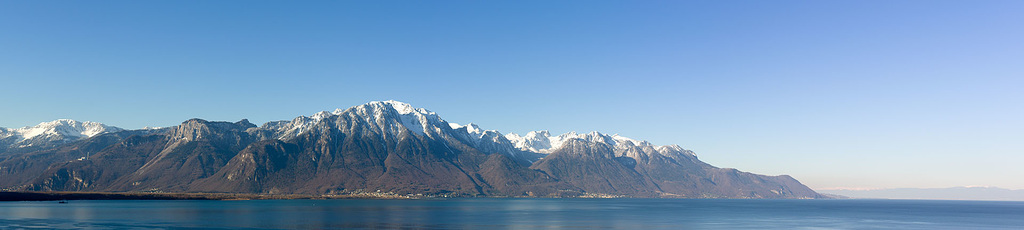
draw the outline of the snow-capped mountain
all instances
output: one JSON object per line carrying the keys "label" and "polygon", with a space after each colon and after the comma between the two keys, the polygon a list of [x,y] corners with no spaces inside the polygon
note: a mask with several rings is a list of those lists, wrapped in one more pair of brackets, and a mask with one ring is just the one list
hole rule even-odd
{"label": "snow-capped mountain", "polygon": [[340,116],[346,116],[357,119],[361,119],[386,135],[399,133],[404,129],[425,137],[440,138],[450,129],[449,125],[435,113],[422,108],[415,108],[409,104],[392,100],[386,101],[376,101],[347,109],[336,114]]}
{"label": "snow-capped mountain", "polygon": [[514,133],[505,135],[495,130],[486,130],[473,123],[463,125],[448,122],[435,113],[423,108],[417,108],[409,104],[392,100],[376,101],[345,109],[336,109],[331,112],[321,111],[309,116],[300,116],[288,121],[275,121],[266,123],[257,129],[264,133],[263,139],[287,140],[311,131],[315,131],[318,124],[344,116],[364,122],[385,135],[396,135],[404,130],[425,138],[443,140],[451,139],[461,141],[465,144],[489,153],[501,153],[515,157],[520,157],[531,162],[562,147],[565,142],[572,139],[580,139],[613,147],[620,156],[625,156],[641,160],[653,153],[662,154],[677,154],[694,156],[692,152],[676,145],[656,146],[646,141],[640,141],[617,135],[609,135],[596,132],[582,133],[570,132],[553,137],[547,130],[529,132],[524,137]]}
{"label": "snow-capped mountain", "polygon": [[[446,194],[472,196],[577,196],[587,194],[604,194],[647,197],[813,198],[821,196],[789,176],[767,176],[714,167],[699,160],[692,152],[677,145],[656,146],[646,141],[596,132],[582,133],[570,132],[555,136],[546,131],[532,131],[523,136],[486,129],[472,123],[464,125],[448,122],[434,112],[397,101],[376,101],[344,109],[337,109],[256,126],[244,119],[237,122],[208,121],[196,118],[168,128],[123,131],[97,123],[61,120],[19,129],[0,129],[0,140],[7,144],[33,145],[32,139],[62,144],[25,149],[38,149],[0,160],[0,189],[20,188],[25,190],[212,192],[331,194],[366,191],[385,191],[400,194]],[[112,135],[98,135],[107,132],[117,132]]]}
{"label": "snow-capped mountain", "polygon": [[547,154],[559,149],[569,140],[574,139],[579,139],[591,142],[605,144],[614,148],[619,156],[625,156],[638,159],[648,156],[653,153],[668,155],[696,156],[692,151],[684,149],[677,145],[656,146],[646,141],[640,141],[618,135],[619,134],[610,135],[604,134],[594,131],[587,133],[581,134],[574,132],[570,132],[556,136],[551,136],[547,130],[541,131],[532,131],[523,136],[514,133],[510,133],[504,136],[513,143],[519,150],[538,153]]}
{"label": "snow-capped mountain", "polygon": [[460,125],[456,123],[448,123],[456,135],[464,135],[463,139],[468,140],[468,144],[485,152],[500,153],[506,154],[515,157],[521,157],[526,160],[531,162],[535,160],[533,157],[525,156],[521,150],[515,148],[513,143],[498,131],[481,129],[478,125],[472,123],[465,125]]}
{"label": "snow-capped mountain", "polygon": [[[560,148],[566,140],[580,139],[612,146],[623,155],[638,159],[650,153],[680,153],[686,155],[693,155],[693,153],[678,146],[656,146],[646,141],[640,141],[617,135],[608,135],[597,132],[583,133],[570,132],[556,136],[551,136],[548,131],[532,131],[523,136],[513,133],[505,135],[495,130],[486,130],[473,123],[465,125],[447,122],[434,112],[421,108],[416,108],[409,104],[392,100],[376,101],[347,109],[336,109],[332,112],[322,111],[309,116],[299,116],[290,121],[279,121],[269,122],[258,128],[271,133],[268,138],[286,140],[310,131],[319,123],[347,113],[370,124],[383,133],[393,135],[405,130],[424,137],[441,139],[450,138],[461,140],[466,144],[486,152],[502,153],[512,156],[520,156],[524,152],[542,154],[548,154]],[[527,158],[531,162],[537,159]]]}
{"label": "snow-capped mountain", "polygon": [[270,138],[284,140],[296,137],[304,133],[314,130],[314,127],[326,120],[336,119],[340,116],[348,116],[373,125],[375,129],[384,133],[398,133],[405,129],[419,135],[433,136],[443,132],[445,128],[450,129],[446,122],[435,113],[422,108],[415,108],[408,104],[392,100],[386,101],[376,101],[346,109],[336,109],[331,112],[327,111],[318,112],[310,116],[300,116],[288,121],[277,121],[269,122],[258,128],[262,130],[270,131]]}
{"label": "snow-capped mountain", "polygon": [[274,139],[287,139],[295,137],[310,130],[314,125],[327,118],[334,115],[339,115],[344,111],[340,109],[336,109],[334,112],[322,111],[309,116],[300,116],[295,118],[290,121],[274,121],[266,123],[259,128],[270,132],[269,138]]}
{"label": "snow-capped mountain", "polygon": [[560,140],[556,138],[551,137],[548,131],[545,130],[541,131],[532,131],[523,136],[521,136],[515,133],[510,133],[504,136],[508,139],[518,148],[527,151],[542,153],[549,153],[553,147],[551,142],[556,142],[560,146]]}
{"label": "snow-capped mountain", "polygon": [[82,122],[69,119],[59,119],[53,121],[41,123],[35,126],[14,129],[0,128],[0,140],[11,147],[27,147],[51,144],[60,144],[94,136],[105,133],[124,131],[123,129],[116,127],[88,121]]}

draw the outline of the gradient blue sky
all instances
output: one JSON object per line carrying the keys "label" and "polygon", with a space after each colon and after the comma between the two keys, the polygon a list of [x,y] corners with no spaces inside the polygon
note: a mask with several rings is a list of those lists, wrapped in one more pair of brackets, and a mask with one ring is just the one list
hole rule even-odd
{"label": "gradient blue sky", "polygon": [[1024,189],[1024,78],[1024,1],[444,1],[302,2],[280,1],[0,1],[0,127],[22,127],[60,118],[95,121],[127,128],[175,125],[189,118],[236,121],[245,117],[258,124],[391,98],[435,111],[450,122],[478,124],[504,133],[546,129],[556,133],[593,130],[686,147],[711,164],[765,174],[790,174],[813,188],[945,187],[975,185]]}

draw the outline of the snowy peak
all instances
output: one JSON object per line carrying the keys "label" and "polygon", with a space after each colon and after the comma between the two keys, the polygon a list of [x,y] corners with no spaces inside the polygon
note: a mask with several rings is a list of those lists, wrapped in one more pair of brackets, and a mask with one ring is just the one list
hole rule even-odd
{"label": "snowy peak", "polygon": [[482,142],[490,142],[502,145],[510,151],[514,148],[514,144],[510,142],[506,137],[496,130],[486,130],[482,129],[477,125],[472,123],[465,125],[460,125],[456,123],[448,123],[456,135],[452,136],[462,135],[466,135],[468,140],[475,145],[478,145]]}
{"label": "snowy peak", "polygon": [[295,137],[311,130],[323,121],[336,119],[340,116],[367,124],[384,133],[392,134],[407,130],[419,135],[432,136],[450,128],[448,124],[435,113],[422,108],[416,108],[409,104],[392,100],[386,101],[375,101],[345,109],[338,108],[330,112],[326,111],[318,112],[310,116],[299,116],[290,121],[267,122],[259,129],[269,130],[275,139],[286,139]]}
{"label": "snowy peak", "polygon": [[441,133],[445,128],[450,129],[449,125],[435,113],[422,108],[416,108],[409,104],[402,102],[391,100],[386,101],[375,101],[348,109],[344,112],[354,112],[365,117],[373,117],[382,128],[395,129],[395,124],[390,124],[380,123],[386,121],[395,120],[399,121],[401,126],[419,135],[434,136],[434,134]]}
{"label": "snowy peak", "polygon": [[684,149],[677,145],[656,146],[646,141],[640,141],[626,137],[617,134],[609,135],[594,131],[582,134],[574,132],[569,132],[556,136],[551,136],[548,131],[532,131],[523,136],[513,133],[504,136],[516,147],[523,151],[548,154],[564,147],[565,144],[576,140],[590,143],[603,144],[608,146],[616,151],[618,155],[641,159],[645,158],[651,154],[659,154],[669,156],[675,155],[684,156],[695,156],[692,151]]}
{"label": "snowy peak", "polygon": [[268,122],[258,128],[271,131],[273,139],[279,139],[283,140],[295,137],[310,130],[314,126],[322,121],[341,114],[346,110],[339,109],[334,110],[333,112],[321,111],[309,116],[300,116],[295,118],[290,121],[278,121]]}
{"label": "snowy peak", "polygon": [[605,135],[600,133],[596,131],[591,131],[593,132],[582,134],[578,134],[574,132],[570,132],[565,134],[559,135],[558,138],[561,142],[572,139],[580,139],[591,142],[598,143],[603,143],[608,144],[614,146],[618,144],[611,136]]}
{"label": "snowy peak", "polygon": [[14,146],[24,147],[48,143],[49,142],[66,142],[94,136],[104,133],[123,131],[123,129],[94,122],[87,121],[81,122],[69,119],[60,119],[48,122],[43,122],[35,126],[12,129],[0,129],[0,138],[15,138]]}
{"label": "snowy peak", "polygon": [[87,121],[81,122],[69,119],[59,119],[54,121],[41,123],[33,127],[26,127],[15,130],[17,132],[25,139],[30,139],[37,136],[44,135],[61,135],[69,137],[91,137],[102,133],[122,131],[123,129],[94,122]]}
{"label": "snowy peak", "polygon": [[500,133],[494,130],[485,130],[481,129],[477,124],[471,123],[466,125],[462,125],[455,123],[449,123],[449,126],[454,130],[466,129],[465,130],[465,132],[471,135],[476,137],[476,140],[480,138],[484,135],[490,133],[495,133],[500,134]]}
{"label": "snowy peak", "polygon": [[[523,136],[513,133],[504,136],[508,139],[515,145],[515,147],[525,151],[540,153],[547,153],[561,146],[561,141],[556,137],[551,137],[549,132],[545,130],[540,131],[532,131]],[[555,141],[555,144],[551,143]]]}
{"label": "snowy peak", "polygon": [[0,127],[0,139],[8,138],[9,137],[15,134],[16,133],[12,130],[7,128]]}
{"label": "snowy peak", "polygon": [[316,121],[322,120],[336,114],[326,111],[322,111],[312,115],[310,118],[314,119],[312,120],[318,120]]}
{"label": "snowy peak", "polygon": [[646,141],[639,141],[626,137],[621,136],[617,134],[615,134],[610,136],[614,141],[617,144],[631,144],[637,146],[648,146],[653,145]]}
{"label": "snowy peak", "polygon": [[386,106],[389,106],[396,111],[401,114],[409,114],[416,113],[426,115],[431,115],[436,116],[436,114],[430,111],[423,108],[416,108],[411,105],[410,104],[393,100],[389,100],[385,101],[374,101],[367,104],[374,104]]}

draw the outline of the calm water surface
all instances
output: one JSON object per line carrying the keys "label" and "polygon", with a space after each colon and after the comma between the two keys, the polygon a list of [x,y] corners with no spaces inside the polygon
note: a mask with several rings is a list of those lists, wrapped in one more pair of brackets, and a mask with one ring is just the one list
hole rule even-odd
{"label": "calm water surface", "polygon": [[476,199],[421,200],[266,200],[244,201],[71,201],[67,204],[52,202],[0,202],[0,229],[75,229],[79,228],[102,229],[351,229],[404,228],[417,229],[697,229],[1024,229],[1024,202],[883,200],[696,200],[674,199]]}

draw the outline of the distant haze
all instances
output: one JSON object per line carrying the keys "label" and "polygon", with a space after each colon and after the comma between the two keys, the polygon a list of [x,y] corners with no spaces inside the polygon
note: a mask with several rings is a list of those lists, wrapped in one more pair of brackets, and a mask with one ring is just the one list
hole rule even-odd
{"label": "distant haze", "polygon": [[1024,190],[1014,190],[990,187],[955,187],[951,188],[909,188],[887,189],[857,190],[816,190],[821,193],[845,196],[852,198],[902,199],[922,199],[945,200],[989,200],[1012,201],[1024,201]]}

